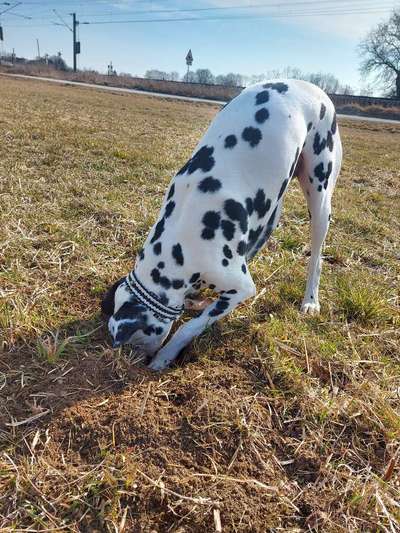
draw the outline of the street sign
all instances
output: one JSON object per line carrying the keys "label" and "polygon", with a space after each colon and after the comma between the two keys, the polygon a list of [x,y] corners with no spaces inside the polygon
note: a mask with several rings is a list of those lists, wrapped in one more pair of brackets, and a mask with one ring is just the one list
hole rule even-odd
{"label": "street sign", "polygon": [[193,62],[193,57],[191,49],[189,49],[189,53],[188,51],[186,58],[186,62],[187,66],[191,66]]}

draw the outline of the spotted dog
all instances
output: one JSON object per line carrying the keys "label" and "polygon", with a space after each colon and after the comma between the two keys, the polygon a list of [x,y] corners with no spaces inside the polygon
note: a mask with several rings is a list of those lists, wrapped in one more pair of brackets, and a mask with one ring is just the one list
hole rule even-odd
{"label": "spotted dog", "polygon": [[[318,313],[320,308],[318,293],[321,268],[321,251],[329,226],[332,194],[341,165],[342,149],[334,106],[326,94],[314,85],[298,80],[283,80],[254,85],[246,89],[218,113],[189,160],[170,182],[158,219],[137,258],[134,270],[113,285],[102,303],[103,311],[110,316],[109,327],[114,347],[130,343],[155,356],[150,365],[153,370],[165,369],[190,341],[245,300],[255,295],[256,290],[247,264],[266,242],[279,221],[284,195],[293,176],[297,176],[306,199],[311,219],[311,233],[312,247],[305,294],[301,308],[304,313]],[[164,346],[160,349],[173,324],[183,313],[185,299],[206,287],[213,289],[218,296],[195,318],[184,323]]]}

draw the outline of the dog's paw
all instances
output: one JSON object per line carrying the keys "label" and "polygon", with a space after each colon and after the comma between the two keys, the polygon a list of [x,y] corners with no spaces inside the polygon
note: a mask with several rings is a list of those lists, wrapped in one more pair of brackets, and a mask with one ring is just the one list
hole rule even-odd
{"label": "dog's paw", "polygon": [[304,301],[302,304],[301,309],[302,314],[317,315],[320,313],[320,307],[319,303],[315,302]]}
{"label": "dog's paw", "polygon": [[149,364],[148,367],[151,370],[160,372],[168,368],[169,362],[160,358],[155,357]]}

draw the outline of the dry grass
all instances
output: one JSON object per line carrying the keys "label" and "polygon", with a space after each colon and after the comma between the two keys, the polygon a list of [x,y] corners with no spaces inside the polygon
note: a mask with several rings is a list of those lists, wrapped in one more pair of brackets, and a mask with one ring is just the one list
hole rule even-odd
{"label": "dry grass", "polygon": [[391,107],[386,107],[379,105],[362,105],[354,103],[353,104],[349,104],[337,106],[338,113],[342,114],[362,116],[369,117],[374,117],[392,120],[396,120],[400,121],[400,108],[395,106]]}
{"label": "dry grass", "polygon": [[177,95],[225,101],[234,98],[243,89],[239,87],[230,87],[213,84],[187,83],[180,81],[155,80],[139,77],[123,75],[113,76],[107,76],[91,70],[78,71],[77,73],[60,71],[45,65],[17,65],[13,67],[0,67],[0,71],[17,74],[48,77],[88,83],[133,89]]}
{"label": "dry grass", "polygon": [[127,271],[155,216],[170,176],[182,165],[215,113],[214,107],[81,89],[2,79],[0,127],[0,291],[0,531],[171,531],[178,532],[353,531],[398,531],[400,522],[400,416],[399,212],[400,178],[398,155],[400,127],[341,122],[346,158],[334,202],[334,220],[328,240],[322,282],[322,316],[306,318],[297,312],[304,286],[308,244],[308,214],[297,185],[290,187],[282,223],[269,246],[250,266],[261,295],[209,330],[190,347],[177,367],[162,375],[149,374],[128,350],[112,353],[98,315],[98,298],[108,284]]}

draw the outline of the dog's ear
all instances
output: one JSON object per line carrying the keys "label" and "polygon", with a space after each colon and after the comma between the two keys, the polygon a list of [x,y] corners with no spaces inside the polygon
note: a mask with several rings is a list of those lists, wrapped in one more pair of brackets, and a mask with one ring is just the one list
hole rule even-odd
{"label": "dog's ear", "polygon": [[[140,317],[136,319],[124,319],[118,328],[117,333],[113,341],[113,348],[116,348],[120,346],[128,343],[136,331],[143,330],[146,326],[146,324]],[[126,305],[125,303],[121,309]]]}
{"label": "dog's ear", "polygon": [[114,313],[114,299],[115,293],[117,289],[125,279],[125,276],[114,283],[108,290],[102,300],[101,305],[101,309],[104,314],[111,317]]}

